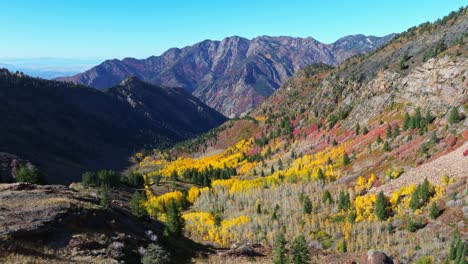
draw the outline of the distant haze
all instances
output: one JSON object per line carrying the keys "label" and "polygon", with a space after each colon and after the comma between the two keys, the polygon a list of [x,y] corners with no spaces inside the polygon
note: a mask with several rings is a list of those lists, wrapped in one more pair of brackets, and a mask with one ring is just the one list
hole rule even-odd
{"label": "distant haze", "polygon": [[52,79],[60,76],[69,75],[73,75],[85,71],[102,62],[102,59],[83,59],[61,58],[0,58],[0,68],[6,68],[12,71],[20,71],[31,76],[47,79]]}

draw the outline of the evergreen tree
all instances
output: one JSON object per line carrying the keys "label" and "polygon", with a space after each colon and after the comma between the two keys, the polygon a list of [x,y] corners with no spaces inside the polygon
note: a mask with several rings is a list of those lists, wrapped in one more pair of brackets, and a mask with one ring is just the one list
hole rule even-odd
{"label": "evergreen tree", "polygon": [[309,251],[307,245],[307,243],[304,236],[303,235],[299,235],[294,239],[292,247],[293,263],[296,264],[308,264],[310,261]]}
{"label": "evergreen tree", "polygon": [[379,144],[383,142],[383,141],[380,135],[378,135],[376,142]]}
{"label": "evergreen tree", "polygon": [[355,134],[356,136],[359,135],[360,131],[360,128],[359,123],[358,123],[355,128]]}
{"label": "evergreen tree", "polygon": [[460,240],[460,234],[459,230],[455,230],[452,235],[452,237],[450,243],[448,256],[450,260],[455,260],[456,256],[457,246]]}
{"label": "evergreen tree", "polygon": [[387,140],[392,138],[392,130],[391,125],[387,125],[386,130],[386,138]]}
{"label": "evergreen tree", "polygon": [[391,148],[387,140],[386,140],[384,144],[382,150],[387,152],[391,150]]}
{"label": "evergreen tree", "polygon": [[287,243],[283,232],[281,231],[279,231],[277,235],[275,240],[274,251],[274,264],[285,264],[287,263],[286,250],[286,243]]}
{"label": "evergreen tree", "polygon": [[430,208],[429,217],[432,219],[436,219],[440,214],[440,210],[437,206],[436,203],[432,203],[431,207]]}
{"label": "evergreen tree", "polygon": [[419,196],[421,204],[423,205],[427,203],[428,202],[431,195],[430,185],[428,179],[427,181],[427,177],[422,184],[421,184]]}
{"label": "evergreen tree", "polygon": [[453,107],[450,112],[450,114],[448,120],[449,123],[452,124],[458,123],[460,120],[460,119],[457,107]]}
{"label": "evergreen tree", "polygon": [[345,165],[345,166],[349,164],[350,164],[350,159],[346,152],[345,151],[343,158],[343,165]]}
{"label": "evergreen tree", "polygon": [[354,209],[351,209],[348,214],[347,216],[347,220],[350,224],[354,224],[356,219],[356,213]]}
{"label": "evergreen tree", "polygon": [[363,131],[363,135],[369,134],[367,133],[369,132],[367,127],[364,127]]}
{"label": "evergreen tree", "polygon": [[324,204],[328,202],[330,204],[334,202],[330,192],[327,190],[325,190],[322,196],[322,201]]}
{"label": "evergreen tree", "polygon": [[431,141],[433,144],[437,144],[439,141],[439,140],[435,131],[433,131],[431,135]]}
{"label": "evergreen tree", "polygon": [[309,197],[310,196],[305,195],[302,200],[303,200],[303,213],[306,214],[310,214],[312,211],[312,203]]}
{"label": "evergreen tree", "polygon": [[418,185],[418,186],[414,192],[412,193],[410,203],[409,205],[412,210],[415,210],[419,208],[421,204],[420,199],[420,185]]}
{"label": "evergreen tree", "polygon": [[144,193],[137,191],[132,195],[130,202],[130,207],[132,214],[138,218],[144,218],[146,215],[147,217],[147,212],[144,206],[143,207],[143,203],[146,199],[146,195]]}
{"label": "evergreen tree", "polygon": [[166,229],[165,231],[166,235],[174,237],[178,237],[182,236],[185,224],[184,220],[181,215],[181,213],[174,199],[171,199],[167,208],[166,213]]}
{"label": "evergreen tree", "polygon": [[393,138],[395,138],[399,136],[400,132],[400,128],[397,123],[393,128],[392,135]]}
{"label": "evergreen tree", "polygon": [[349,193],[346,193],[342,191],[340,191],[338,199],[338,210],[341,211],[341,210],[348,211],[351,206],[351,203]]}
{"label": "evergreen tree", "polygon": [[378,219],[382,221],[387,219],[388,217],[387,209],[388,205],[388,201],[383,192],[381,191],[378,195],[375,203],[374,212]]}
{"label": "evergreen tree", "polygon": [[110,208],[111,204],[111,200],[108,188],[104,185],[105,186],[101,187],[100,188],[98,191],[99,202],[100,206],[106,209]]}
{"label": "evergreen tree", "polygon": [[421,111],[419,107],[417,107],[415,111],[414,118],[413,116],[414,122],[414,128],[421,128]]}
{"label": "evergreen tree", "polygon": [[407,113],[409,112],[406,112],[404,117],[403,126],[403,130],[405,131],[409,129],[410,129],[410,125],[411,119],[409,114]]}
{"label": "evergreen tree", "polygon": [[321,168],[319,168],[317,174],[317,179],[322,182],[326,179],[325,178],[323,172]]}

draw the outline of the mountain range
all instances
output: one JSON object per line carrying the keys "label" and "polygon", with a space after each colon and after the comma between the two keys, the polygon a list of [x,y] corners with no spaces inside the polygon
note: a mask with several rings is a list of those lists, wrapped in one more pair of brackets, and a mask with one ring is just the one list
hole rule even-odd
{"label": "mountain range", "polygon": [[393,38],[394,33],[383,37],[353,35],[344,37],[331,44],[324,44],[312,38],[298,38],[282,36],[278,37],[261,36],[250,40],[245,38],[235,36],[226,38],[221,41],[206,40],[181,49],[175,48],[170,49],[160,56],[152,56],[146,59],[126,58],[122,60],[108,60],[82,73],[69,77],[56,78],[57,80],[71,82],[85,85],[99,89],[103,89],[116,85],[129,76],[135,76],[147,82],[160,85],[175,87],[182,87],[208,105],[229,117],[235,117],[243,115],[262,102],[275,91],[289,78],[300,69],[308,65],[316,63],[323,63],[334,66],[353,56],[366,53],[378,48]]}
{"label": "mountain range", "polygon": [[51,183],[66,182],[77,180],[80,174],[86,170],[102,168],[125,168],[129,157],[140,148],[164,147],[196,135],[217,126],[225,121],[225,117],[182,89],[157,86],[143,82],[135,78],[127,78],[118,85],[102,91],[79,85],[33,78],[20,74],[13,74],[4,69],[0,73],[0,113],[3,123],[0,133],[0,148],[3,152],[12,153],[32,162],[40,167],[46,174],[46,180]]}

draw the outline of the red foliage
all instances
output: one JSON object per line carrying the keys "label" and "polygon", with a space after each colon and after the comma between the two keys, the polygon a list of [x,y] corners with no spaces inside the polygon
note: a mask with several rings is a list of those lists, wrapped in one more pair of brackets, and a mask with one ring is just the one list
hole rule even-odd
{"label": "red foliage", "polygon": [[463,156],[468,156],[468,149],[467,149],[463,152]]}

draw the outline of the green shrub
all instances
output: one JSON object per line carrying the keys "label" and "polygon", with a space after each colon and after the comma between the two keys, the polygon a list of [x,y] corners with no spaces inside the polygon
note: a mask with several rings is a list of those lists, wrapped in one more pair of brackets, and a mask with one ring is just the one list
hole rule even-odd
{"label": "green shrub", "polygon": [[417,261],[413,262],[413,264],[434,264],[434,261],[433,256],[422,256],[424,257],[420,257]]}
{"label": "green shrub", "polygon": [[141,264],[165,264],[170,262],[169,254],[160,246],[156,244],[150,244],[146,250],[146,251],[144,255],[141,260]]}

